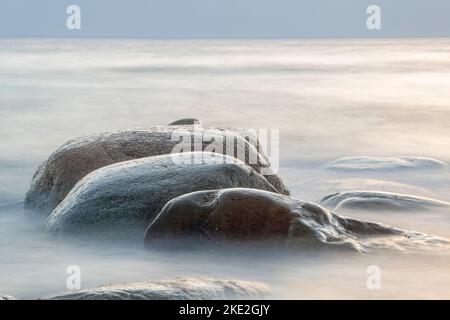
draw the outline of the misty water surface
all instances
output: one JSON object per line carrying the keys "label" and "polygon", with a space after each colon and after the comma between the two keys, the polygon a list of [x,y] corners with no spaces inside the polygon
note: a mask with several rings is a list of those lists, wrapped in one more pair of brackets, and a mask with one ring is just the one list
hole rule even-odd
{"label": "misty water surface", "polygon": [[[319,166],[342,156],[424,156],[450,163],[450,39],[369,40],[199,41],[1,39],[0,44],[0,269],[0,293],[25,298],[34,298],[66,292],[67,265],[79,265],[82,269],[82,284],[85,288],[111,282],[156,280],[180,276],[225,277],[265,282],[271,286],[274,298],[450,298],[450,255],[447,250],[384,251],[365,254],[325,251],[291,252],[275,252],[271,250],[212,250],[198,251],[183,249],[172,252],[145,250],[142,244],[116,242],[93,243],[85,239],[55,239],[41,232],[41,222],[24,217],[19,204],[9,204],[22,200],[35,170],[58,146],[71,138],[92,132],[167,124],[180,118],[195,117],[207,124],[244,128],[272,128],[280,130],[280,174],[294,196],[303,200],[317,201],[327,194],[346,189],[365,188],[371,180],[382,191],[404,192],[450,201],[450,177],[448,171],[332,172]],[[450,213],[446,211],[390,212],[353,211],[340,213],[450,238]],[[380,290],[367,290],[368,265],[379,265],[382,271],[382,286]]]}

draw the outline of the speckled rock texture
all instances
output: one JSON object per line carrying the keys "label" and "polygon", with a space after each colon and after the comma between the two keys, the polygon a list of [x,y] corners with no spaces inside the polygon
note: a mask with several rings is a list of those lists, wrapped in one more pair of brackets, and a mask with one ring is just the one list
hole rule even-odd
{"label": "speckled rock texture", "polygon": [[175,197],[195,191],[239,187],[253,188],[277,192],[275,188],[261,175],[238,159],[231,157],[225,157],[216,153],[197,152],[199,153],[181,153],[151,157],[123,162],[101,168],[89,174],[78,183],[47,219],[46,230],[50,232],[80,234],[85,233],[98,234],[110,234],[121,237],[142,239],[145,229],[167,202]]}
{"label": "speckled rock texture", "polygon": [[[256,138],[249,136],[247,132],[243,130],[221,128],[217,127],[205,127],[197,125],[170,125],[141,129],[109,132],[89,135],[70,140],[55,151],[37,170],[32,179],[30,188],[26,195],[25,204],[26,212],[48,216],[66,196],[79,180],[95,170],[109,165],[129,160],[180,152],[203,151],[209,151],[236,157],[249,165],[258,173],[262,173],[265,177],[280,193],[290,194],[279,177],[271,172],[269,162]],[[235,145],[236,149],[227,149],[227,146]],[[236,150],[245,150],[241,153]],[[185,119],[180,123],[186,123]]]}
{"label": "speckled rock texture", "polygon": [[238,299],[259,299],[266,298],[270,292],[269,288],[264,284],[256,282],[223,279],[195,278],[178,278],[170,280],[166,280],[155,282],[143,282],[108,285],[90,289],[82,290],[72,293],[48,298],[51,300],[215,300]]}

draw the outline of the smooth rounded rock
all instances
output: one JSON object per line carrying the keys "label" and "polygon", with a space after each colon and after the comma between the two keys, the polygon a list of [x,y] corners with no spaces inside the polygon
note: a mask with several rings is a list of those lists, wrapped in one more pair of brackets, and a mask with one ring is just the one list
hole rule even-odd
{"label": "smooth rounded rock", "polygon": [[[109,132],[80,137],[69,141],[59,148],[41,165],[33,176],[30,188],[25,197],[25,208],[26,212],[48,216],[65,197],[78,181],[94,170],[116,163],[136,159],[173,153],[197,151],[209,151],[224,154],[238,158],[249,165],[259,173],[263,174],[270,183],[280,192],[284,194],[290,194],[279,177],[271,172],[270,164],[256,138],[249,136],[247,132],[243,130],[185,125],[174,125],[132,130]],[[226,149],[228,144],[246,152],[238,153],[234,148]]]}
{"label": "smooth rounded rock", "polygon": [[46,230],[51,232],[80,234],[81,233],[104,234],[110,233],[121,237],[142,238],[146,227],[168,201],[178,196],[195,191],[223,188],[242,187],[253,188],[271,191],[277,191],[265,178],[236,158],[220,155],[216,153],[182,153],[145,158],[123,162],[101,168],[91,173],[81,180],[47,219]]}
{"label": "smooth rounded rock", "polygon": [[375,191],[349,191],[345,192],[341,192],[325,196],[320,202],[320,204],[335,210],[342,209],[353,209],[376,210],[393,210],[397,211],[406,210],[416,210],[438,208],[450,208],[450,203],[430,198],[403,194],[398,193]]}
{"label": "smooth rounded rock", "polygon": [[199,243],[240,243],[257,240],[310,248],[325,247],[340,247],[349,248],[359,251],[366,251],[372,248],[391,246],[397,248],[402,245],[419,244],[448,243],[443,239],[418,233],[412,233],[386,225],[353,219],[340,216],[316,204],[302,201],[286,196],[265,191],[242,188],[196,192],[181,196],[170,201],[161,211],[146,231],[145,242],[148,245],[164,243],[174,243],[178,246],[185,242],[178,239],[184,239]]}
{"label": "smooth rounded rock", "polygon": [[256,282],[221,279],[199,278],[177,278],[170,280],[166,280],[154,282],[142,282],[100,286],[99,288],[86,289],[63,295],[51,297],[50,300],[216,300],[239,299],[260,299],[267,298],[270,292],[269,287],[261,283]]}
{"label": "smooth rounded rock", "polygon": [[426,197],[432,197],[433,193],[432,191],[409,184],[400,183],[398,182],[378,179],[362,178],[325,179],[319,178],[310,178],[298,182],[297,185],[308,186],[308,191],[316,197],[318,195],[325,195],[358,190],[375,190],[383,192],[389,192],[405,194],[411,194]]}
{"label": "smooth rounded rock", "polygon": [[348,157],[340,158],[324,165],[324,169],[339,171],[385,171],[406,170],[441,169],[448,169],[448,165],[441,161],[434,159],[425,157],[411,156],[388,157],[355,156],[357,157]]}

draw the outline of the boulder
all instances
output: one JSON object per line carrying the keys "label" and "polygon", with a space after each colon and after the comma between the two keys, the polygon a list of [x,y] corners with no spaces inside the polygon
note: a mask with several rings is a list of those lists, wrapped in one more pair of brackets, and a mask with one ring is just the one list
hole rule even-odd
{"label": "boulder", "polygon": [[262,283],[254,282],[222,279],[196,278],[178,278],[171,280],[166,280],[155,282],[142,282],[100,286],[97,288],[87,289],[63,295],[51,297],[50,300],[217,300],[240,299],[259,299],[266,298],[270,292],[268,287]]}
{"label": "boulder", "polygon": [[341,192],[325,196],[320,202],[320,204],[327,207],[335,210],[340,209],[391,210],[414,210],[438,208],[450,208],[450,203],[434,199],[397,193],[376,191],[350,191],[346,192]]}
{"label": "boulder", "polygon": [[50,232],[106,234],[113,234],[121,237],[142,238],[146,227],[168,201],[178,196],[195,191],[239,187],[253,188],[277,192],[275,188],[261,175],[238,159],[213,153],[203,152],[165,155],[132,160],[115,164],[101,168],[89,174],[80,181],[76,185],[52,213],[46,222],[46,230]]}
{"label": "boulder", "polygon": [[[285,244],[296,247],[300,246],[308,248],[327,247],[343,247],[361,251],[366,251],[379,246],[386,246],[391,245],[396,248],[403,245],[418,244],[436,244],[447,243],[444,239],[406,231],[381,224],[357,220],[340,216],[316,204],[302,201],[287,196],[265,191],[242,188],[195,192],[181,196],[170,201],[161,211],[148,228],[145,235],[146,246],[175,243],[178,247],[184,243],[207,243],[215,244],[220,243],[226,243],[239,244],[250,241],[269,241],[275,244]],[[184,239],[180,244],[179,239]]]}
{"label": "boulder", "polygon": [[17,299],[9,295],[0,295],[0,301],[7,300],[15,300]]}
{"label": "boulder", "polygon": [[[78,181],[94,170],[116,163],[135,159],[180,152],[203,151],[210,151],[236,157],[248,164],[258,173],[262,173],[271,184],[280,192],[284,194],[290,194],[279,177],[271,172],[269,162],[262,152],[258,140],[242,130],[186,125],[172,125],[170,126],[154,127],[143,129],[108,132],[80,137],[69,141],[56,150],[37,170],[32,179],[31,186],[25,197],[25,208],[27,212],[36,213],[48,216],[65,197]],[[228,145],[236,148],[227,149]],[[239,152],[235,150],[242,150],[245,152]]]}
{"label": "boulder", "polygon": [[447,169],[448,165],[441,161],[431,158],[412,156],[390,157],[380,157],[359,156],[355,157],[348,157],[340,158],[324,165],[325,169],[340,171],[387,171],[411,169],[415,169],[419,170],[426,169]]}

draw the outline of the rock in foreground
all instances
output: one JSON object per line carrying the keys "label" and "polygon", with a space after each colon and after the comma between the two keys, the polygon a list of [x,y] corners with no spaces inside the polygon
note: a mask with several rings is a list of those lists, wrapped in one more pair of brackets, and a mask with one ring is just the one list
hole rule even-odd
{"label": "rock in foreground", "polygon": [[378,223],[368,222],[342,217],[315,204],[301,201],[287,196],[259,190],[237,188],[233,189],[196,192],[175,198],[166,205],[146,231],[145,240],[147,245],[170,239],[184,238],[202,242],[221,242],[225,241],[238,242],[249,240],[270,240],[291,245],[312,247],[325,245],[329,246],[350,248],[360,251],[364,251],[380,246],[393,246],[429,244],[438,243],[445,240],[417,233],[412,233]]}
{"label": "rock in foreground", "polygon": [[228,157],[214,153],[198,153],[182,153],[152,157],[118,163],[94,171],[80,181],[47,219],[46,230],[52,232],[82,234],[80,233],[105,234],[110,233],[115,236],[130,238],[142,238],[146,228],[166,203],[175,197],[195,191],[239,187],[253,188],[277,192],[276,190],[265,178],[236,158]]}
{"label": "rock in foreground", "polygon": [[143,282],[101,286],[101,287],[79,291],[64,295],[52,297],[51,300],[207,300],[211,299],[215,300],[238,299],[258,299],[265,298],[269,293],[269,288],[262,283],[243,281],[215,279],[178,278],[177,279],[154,282]]}
{"label": "rock in foreground", "polygon": [[429,198],[402,194],[397,193],[374,191],[349,191],[347,192],[341,192],[325,196],[320,202],[320,204],[333,209],[354,209],[377,210],[394,210],[398,211],[403,210],[414,210],[438,208],[450,208],[450,203]]}
{"label": "rock in foreground", "polygon": [[[277,175],[270,173],[270,165],[257,139],[249,136],[248,132],[243,130],[187,125],[170,125],[143,129],[129,130],[94,134],[77,138],[69,141],[59,148],[41,165],[33,176],[30,188],[26,195],[25,202],[25,208],[29,212],[48,216],[65,197],[79,180],[95,170],[116,163],[130,160],[179,152],[204,151],[210,151],[239,158],[259,173],[263,174],[270,183],[280,192],[284,194],[290,194],[281,180]],[[238,153],[233,147],[230,155],[230,145],[234,145],[238,149],[246,152]],[[185,124],[187,119],[180,122]]]}

